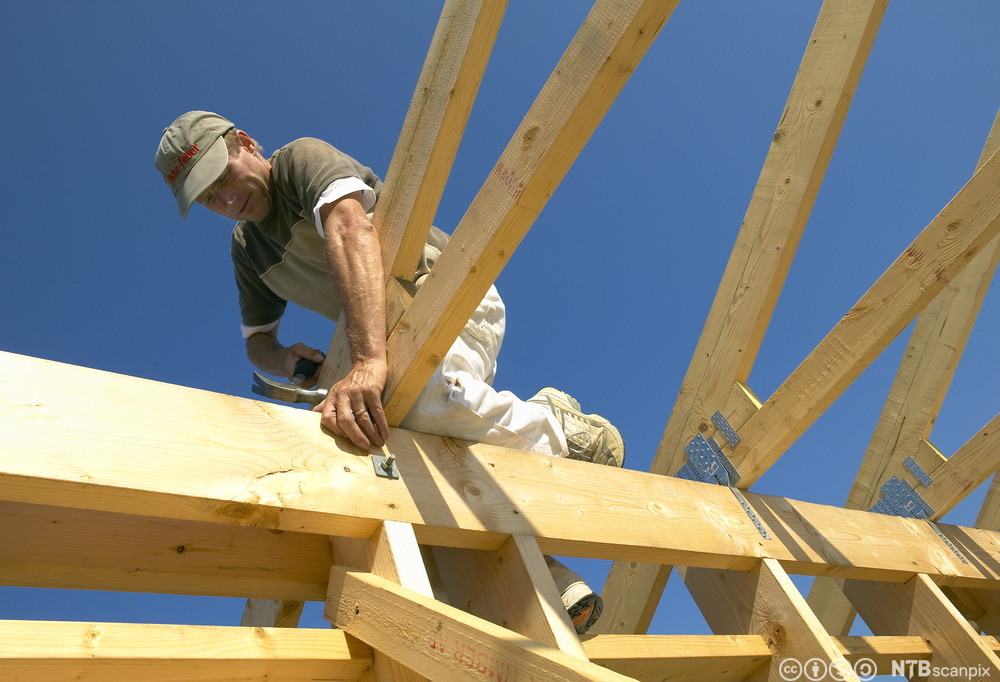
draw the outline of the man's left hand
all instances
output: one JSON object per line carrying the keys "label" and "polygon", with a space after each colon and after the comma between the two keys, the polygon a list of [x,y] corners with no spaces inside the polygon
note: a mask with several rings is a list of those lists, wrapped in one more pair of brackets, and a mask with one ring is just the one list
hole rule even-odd
{"label": "man's left hand", "polygon": [[353,444],[362,449],[368,449],[373,445],[382,447],[388,437],[389,429],[381,399],[388,373],[387,363],[373,360],[355,365],[346,377],[331,387],[325,400],[312,409],[322,413],[321,424],[335,435],[348,438]]}

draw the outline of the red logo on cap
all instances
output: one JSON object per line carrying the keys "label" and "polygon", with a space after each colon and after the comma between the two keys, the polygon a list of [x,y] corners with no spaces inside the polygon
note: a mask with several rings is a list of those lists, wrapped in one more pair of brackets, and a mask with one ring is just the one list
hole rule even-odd
{"label": "red logo on cap", "polygon": [[194,143],[188,151],[178,157],[177,163],[172,170],[167,174],[167,179],[172,187],[177,177],[193,157],[198,153],[199,149],[198,145]]}

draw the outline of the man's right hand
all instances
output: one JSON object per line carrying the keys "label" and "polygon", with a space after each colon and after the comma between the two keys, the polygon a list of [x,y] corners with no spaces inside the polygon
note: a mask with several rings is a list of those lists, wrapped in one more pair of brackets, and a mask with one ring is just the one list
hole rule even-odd
{"label": "man's right hand", "polygon": [[317,365],[316,371],[302,383],[302,387],[312,387],[318,379],[321,367],[325,359],[325,355],[320,351],[299,342],[286,348],[278,341],[276,328],[267,332],[260,332],[252,335],[246,339],[246,349],[248,358],[255,367],[268,374],[278,377],[283,376],[289,379],[294,377],[296,364],[302,359],[307,359]]}
{"label": "man's right hand", "polygon": [[325,359],[325,355],[320,351],[307,346],[301,343],[297,343],[292,346],[284,349],[286,356],[282,363],[282,374],[290,379],[294,377],[296,367],[300,360],[304,359],[310,361],[316,365],[316,370],[301,383],[302,387],[310,387],[314,386],[319,377],[320,370]]}

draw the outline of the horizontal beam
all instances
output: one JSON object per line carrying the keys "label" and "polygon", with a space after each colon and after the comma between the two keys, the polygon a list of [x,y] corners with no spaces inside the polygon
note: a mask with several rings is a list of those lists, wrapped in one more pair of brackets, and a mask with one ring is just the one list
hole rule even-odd
{"label": "horizontal beam", "polygon": [[0,624],[0,679],[24,682],[48,682],[52,680],[91,679],[106,682],[175,682],[219,682],[256,679],[281,680],[285,682],[310,682],[314,680],[357,680],[372,663],[372,649],[342,631],[323,629],[252,628],[238,627],[3,620]]}
{"label": "horizontal beam", "polygon": [[[590,661],[640,680],[712,680],[716,682],[741,681],[773,657],[762,635],[743,635],[599,635],[583,638],[584,649]],[[931,660],[934,651],[924,637],[913,636],[841,636],[832,638],[842,657],[853,663],[866,658],[877,667],[877,674],[889,675],[893,661]],[[1000,650],[1000,644],[993,636],[981,637],[984,646],[994,651]]]}
{"label": "horizontal beam", "polygon": [[315,413],[0,352],[0,499],[120,513],[141,509],[150,516],[266,529],[369,538],[384,519],[413,524],[420,543],[496,550],[512,534],[536,537],[542,552],[556,555],[630,560],[674,565],[749,570],[763,558],[777,559],[788,572],[902,582],[923,571],[941,584],[988,587],[1000,577],[1000,533],[941,525],[971,562],[964,564],[948,550],[925,522],[753,494],[746,496],[775,537],[763,539],[731,493],[723,487],[431,436],[393,429],[386,450],[397,456],[400,480],[375,476],[371,459],[345,441],[324,435]]}
{"label": "horizontal beam", "polygon": [[332,561],[326,536],[181,520],[156,518],[83,509],[0,501],[0,538],[4,538],[0,563],[0,585],[11,586],[182,594],[206,596],[279,598],[322,601],[325,597],[329,571]]}

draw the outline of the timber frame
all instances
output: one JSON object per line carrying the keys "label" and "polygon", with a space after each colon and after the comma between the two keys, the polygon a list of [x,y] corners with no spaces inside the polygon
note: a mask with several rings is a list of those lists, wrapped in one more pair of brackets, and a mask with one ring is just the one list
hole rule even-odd
{"label": "timber frame", "polygon": [[[1000,125],[988,133],[979,165],[959,191],[775,392],[761,402],[748,385],[748,377],[877,32],[888,0],[825,0],[757,183],[733,252],[650,472],[620,470],[395,429],[383,450],[396,456],[400,479],[377,476],[369,454],[322,432],[312,412],[0,352],[0,522],[4,537],[3,585],[248,597],[243,623],[229,627],[0,620],[0,678],[23,680],[299,680],[604,679],[778,680],[789,662],[817,659],[835,680],[860,680],[903,660],[975,668],[983,679],[1000,676],[1000,485],[995,478],[974,528],[933,523],[1000,468],[998,416],[947,457],[927,439],[1000,256]],[[680,0],[598,0],[456,229],[429,282],[410,300],[391,285],[387,339],[393,363],[385,398],[390,424],[398,424],[441,357],[509,258]],[[373,220],[383,236],[383,259],[391,279],[411,273],[440,198],[505,9],[504,0],[446,0]],[[908,352],[844,509],[754,493],[748,489],[915,318]],[[604,592],[606,612],[590,636],[576,636],[545,566],[544,554],[613,560]],[[684,446],[698,435],[716,438],[741,474],[745,500],[769,533],[764,538],[730,489],[674,477],[685,463]],[[714,635],[646,635],[667,578],[677,568]],[[868,512],[892,476],[914,487],[933,510],[927,519]],[[330,385],[345,365],[347,345],[339,324],[320,383]],[[304,601],[321,601],[333,629],[296,628]],[[789,574],[817,576],[808,598],[799,593]],[[718,433],[718,411],[740,436],[735,446]],[[858,613],[875,635],[848,635]],[[908,460],[930,476],[922,483]]]}

